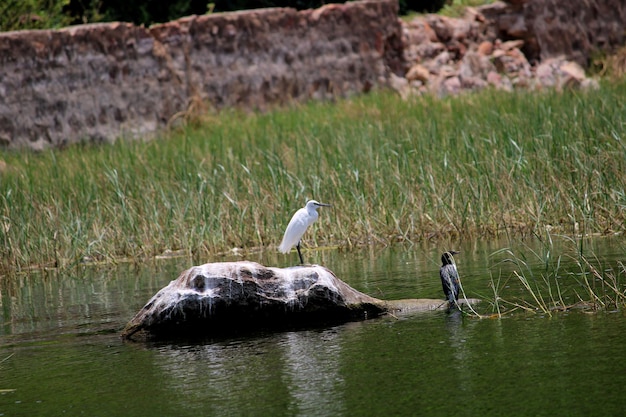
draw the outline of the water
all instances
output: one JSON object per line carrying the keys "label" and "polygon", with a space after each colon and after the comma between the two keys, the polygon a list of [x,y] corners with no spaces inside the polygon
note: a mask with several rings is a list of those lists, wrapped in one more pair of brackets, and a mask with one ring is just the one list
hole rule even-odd
{"label": "water", "polygon": [[[626,316],[621,312],[591,314],[577,310],[552,316],[520,314],[501,319],[473,319],[443,312],[425,312],[302,331],[277,332],[190,342],[122,343],[118,332],[146,301],[192,262],[185,259],[158,262],[140,269],[127,265],[102,269],[89,269],[70,276],[32,273],[0,288],[0,416],[113,415],[135,416],[264,415],[280,416],[505,415],[622,415],[626,412],[624,358]],[[307,260],[327,265],[340,277],[359,290],[381,298],[442,297],[438,275],[440,248],[405,246],[392,249],[370,248],[341,254],[334,250],[303,253]],[[463,252],[456,259],[468,296],[489,296],[491,278],[511,268],[490,256],[503,242],[456,245]],[[588,249],[602,256],[603,265],[613,266],[624,257],[624,242],[600,239],[589,243]],[[519,244],[530,255],[525,259],[534,269],[541,270],[547,252],[536,241]],[[297,260],[268,253],[247,256],[265,264],[284,265]],[[566,246],[551,249],[559,254],[571,249]],[[509,291],[518,291],[511,282]]]}

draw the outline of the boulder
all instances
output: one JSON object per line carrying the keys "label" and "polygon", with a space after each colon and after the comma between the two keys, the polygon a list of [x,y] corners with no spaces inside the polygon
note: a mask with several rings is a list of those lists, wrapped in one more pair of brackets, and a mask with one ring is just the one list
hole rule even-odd
{"label": "boulder", "polygon": [[331,321],[345,321],[378,316],[386,311],[384,302],[356,291],[340,280],[328,269],[318,265],[277,268],[266,267],[254,262],[235,262],[211,263],[193,267],[183,272],[179,277],[157,293],[126,326],[122,336],[126,339],[141,330],[154,334],[193,333],[220,333],[224,331],[282,326],[294,326]]}
{"label": "boulder", "polygon": [[581,89],[594,88],[598,88],[599,86],[596,80],[586,77],[584,69],[576,62],[568,61],[561,57],[544,60],[538,65],[535,72],[536,88],[548,87],[560,90],[571,88]]}
{"label": "boulder", "polygon": [[122,336],[126,340],[141,335],[145,337],[174,337],[183,335],[206,336],[243,332],[260,329],[295,328],[375,318],[387,313],[405,313],[411,311],[444,309],[448,302],[436,299],[385,301],[363,294],[337,278],[333,272],[323,266],[312,265],[283,268],[266,267],[255,262],[241,261],[235,262],[211,263],[193,267],[187,270],[152,297],[144,307],[132,318],[123,331]]}
{"label": "boulder", "polygon": [[428,82],[430,75],[429,70],[420,64],[417,64],[410,68],[405,77],[409,82],[412,81],[418,80],[425,84]]}

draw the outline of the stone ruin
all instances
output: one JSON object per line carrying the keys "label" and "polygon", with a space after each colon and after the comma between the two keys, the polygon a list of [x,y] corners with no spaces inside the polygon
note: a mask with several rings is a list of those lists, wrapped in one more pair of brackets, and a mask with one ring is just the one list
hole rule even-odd
{"label": "stone ruin", "polygon": [[573,5],[570,1],[548,0],[511,0],[506,2],[499,1],[476,8],[467,8],[464,17],[452,18],[433,14],[417,17],[403,25],[404,58],[407,65],[407,71],[404,77],[391,76],[391,85],[404,97],[416,94],[433,93],[441,96],[490,87],[506,91],[515,89],[576,88],[596,88],[597,80],[586,77],[585,71],[594,52],[600,50],[610,50],[625,43],[626,4],[618,0],[593,0]]}
{"label": "stone ruin", "polygon": [[546,88],[593,87],[598,84],[584,73],[594,51],[612,49],[625,44],[626,3],[621,0],[589,0],[573,3],[569,0],[507,0],[468,10],[463,18],[450,18],[438,15],[424,15],[407,22],[397,18],[398,0],[366,0],[302,11],[286,8],[264,9],[189,17],[144,29],[127,23],[90,24],[61,29],[0,33],[0,147],[41,149],[85,141],[106,142],[122,137],[148,137],[198,110],[233,106],[254,109],[315,99],[325,100],[367,92],[374,88],[392,87],[404,97],[428,93],[444,95],[490,87],[507,91],[517,88]]}
{"label": "stone ruin", "polygon": [[243,12],[219,13],[188,17],[147,28],[121,22],[82,25],[60,29],[0,33],[0,146],[39,149],[82,141],[108,142],[120,137],[145,138],[174,123],[199,107],[204,111],[234,106],[263,110],[273,105],[346,96],[363,92],[385,83],[390,72],[403,73],[401,31],[397,16],[398,6],[395,0],[369,0],[344,4],[330,4],[319,9],[299,11],[289,8],[258,9]]}

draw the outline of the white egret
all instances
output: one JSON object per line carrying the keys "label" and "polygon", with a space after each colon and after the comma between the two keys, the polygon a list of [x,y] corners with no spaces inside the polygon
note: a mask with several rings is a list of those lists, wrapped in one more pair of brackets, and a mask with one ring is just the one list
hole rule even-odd
{"label": "white egret", "polygon": [[453,256],[460,252],[455,251],[444,252],[441,258],[442,262],[442,265],[440,269],[440,276],[444,293],[448,301],[450,306],[456,305],[458,298],[460,286],[458,273]]}
{"label": "white egret", "polygon": [[303,235],[309,226],[317,220],[318,216],[317,208],[325,206],[329,208],[330,204],[320,203],[314,200],[309,200],[304,207],[300,209],[294,214],[289,223],[284,234],[282,241],[278,249],[282,253],[288,253],[295,245],[300,259],[300,263],[303,264],[303,259],[300,247],[300,242]]}

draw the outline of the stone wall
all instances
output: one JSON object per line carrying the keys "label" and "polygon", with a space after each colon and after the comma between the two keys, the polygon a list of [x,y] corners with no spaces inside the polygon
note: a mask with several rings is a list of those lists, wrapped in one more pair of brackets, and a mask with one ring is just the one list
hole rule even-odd
{"label": "stone wall", "polygon": [[120,23],[84,25],[58,30],[12,32],[0,34],[0,146],[16,148],[27,147],[38,149],[82,141],[110,141],[121,136],[137,137],[152,134],[200,99],[217,108],[234,105],[262,109],[271,104],[344,96],[365,91],[385,83],[392,72],[403,74],[401,27],[397,17],[397,2],[393,0],[378,0],[326,6],[316,10],[297,11],[289,8],[264,9],[242,12],[193,16],[149,28]]}
{"label": "stone wall", "polygon": [[462,20],[435,15],[421,16],[405,24],[397,19],[397,0],[368,0],[297,12],[288,8],[193,16],[149,28],[123,23],[86,25],[57,30],[0,33],[0,147],[40,149],[83,141],[111,141],[121,137],[147,137],[194,107],[194,103],[207,103],[217,109],[228,106],[262,109],[275,104],[349,96],[379,86],[390,86],[404,95],[428,93],[445,94],[488,87],[505,89],[570,86],[572,80],[585,86],[584,68],[595,49],[608,49],[626,43],[626,3],[622,0],[509,0],[470,10]]}
{"label": "stone wall", "polygon": [[574,61],[583,66],[587,66],[590,55],[597,50],[607,50],[624,44],[626,40],[626,2],[622,0],[510,0],[505,2],[497,2],[481,9],[486,17],[491,20],[491,26],[497,37],[503,40],[517,39],[524,41],[524,52],[528,60],[532,62],[561,56],[566,59]]}

